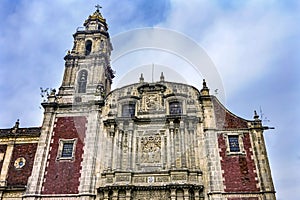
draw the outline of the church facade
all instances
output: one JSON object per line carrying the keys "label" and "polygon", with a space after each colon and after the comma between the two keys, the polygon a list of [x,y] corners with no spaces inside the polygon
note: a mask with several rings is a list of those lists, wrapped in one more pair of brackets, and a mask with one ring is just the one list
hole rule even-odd
{"label": "church facade", "polygon": [[0,129],[0,194],[2,199],[24,199],[33,200],[38,199],[53,200],[64,199],[68,200],[83,199],[112,200],[225,200],[272,200],[276,199],[263,133],[268,127],[264,126],[255,112],[253,120],[245,120],[228,111],[215,96],[210,95],[207,83],[203,79],[203,87],[199,89],[187,84],[168,82],[162,73],[159,82],[145,82],[142,74],[138,82],[110,91],[114,73],[110,65],[110,56],[112,48],[106,22],[98,8],[84,23],[85,30],[79,30],[73,35],[74,41],[73,49],[65,56],[65,69],[62,84],[58,91],[53,90],[48,96],[47,101],[43,102],[44,114],[43,124],[39,127],[20,128],[18,121],[13,128]]}

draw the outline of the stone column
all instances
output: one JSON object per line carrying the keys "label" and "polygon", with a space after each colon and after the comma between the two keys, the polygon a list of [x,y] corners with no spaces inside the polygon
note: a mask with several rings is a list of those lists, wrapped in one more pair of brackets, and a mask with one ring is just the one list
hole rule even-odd
{"label": "stone column", "polygon": [[200,156],[201,157],[200,153],[201,149],[199,148],[199,144],[200,138],[198,134],[197,127],[196,125],[195,127],[193,128],[197,130],[194,131],[194,144],[195,160],[195,165],[196,169],[200,169],[200,158],[201,160]]}
{"label": "stone column", "polygon": [[113,160],[114,144],[114,133],[111,129],[109,132],[109,140],[108,140],[109,142],[107,150],[107,152],[106,152],[108,156],[108,170],[111,171],[113,166],[112,165]]}
{"label": "stone column", "polygon": [[170,169],[171,167],[171,155],[172,157],[171,152],[171,147],[170,149],[171,145],[171,138],[169,129],[167,129],[166,132],[167,143],[166,146],[166,152],[167,156],[166,159],[167,159],[166,161],[167,169]]}
{"label": "stone column", "polygon": [[133,123],[131,122],[129,122],[128,131],[127,139],[128,141],[128,153],[127,151],[128,157],[127,166],[127,170],[132,170],[132,168],[133,162],[132,164],[133,157],[132,159],[133,154],[132,152],[133,148],[132,145],[134,145],[133,142]]}
{"label": "stone column", "polygon": [[136,170],[136,160],[138,151],[137,148],[137,143],[136,134],[133,130],[132,132],[133,133],[132,136],[132,142],[133,140],[132,145],[132,163],[131,161],[132,170]]}
{"label": "stone column", "polygon": [[104,200],[109,200],[109,192],[110,191],[106,190],[104,192]]}
{"label": "stone column", "polygon": [[127,189],[129,190],[126,190],[126,200],[131,200],[131,189]]}
{"label": "stone column", "polygon": [[171,168],[175,168],[175,153],[174,138],[174,125],[172,120],[170,123],[170,143],[171,159]]}
{"label": "stone column", "polygon": [[190,138],[189,137],[191,150],[190,152],[191,166],[191,168],[195,169],[196,168],[195,157],[195,149],[194,142],[195,144],[194,137],[194,132],[193,130],[189,130],[189,134]]}
{"label": "stone column", "polygon": [[165,158],[165,153],[166,155],[165,148],[165,139],[164,135],[162,135],[160,136],[161,140],[161,153],[162,167],[164,170],[166,161]]}
{"label": "stone column", "polygon": [[183,188],[184,194],[184,200],[189,200],[189,190],[185,188],[184,190]]}
{"label": "stone column", "polygon": [[198,147],[197,142],[198,142],[197,135],[197,131],[194,130],[194,129],[190,132],[192,132],[192,136],[193,140],[192,138],[193,144],[192,142],[193,146],[193,155],[192,157],[194,161],[193,161],[194,163],[193,167],[197,169],[199,169],[198,156],[198,151],[197,153],[198,148],[196,147]]}
{"label": "stone column", "polygon": [[171,195],[170,193],[171,200],[176,200],[176,189],[171,189]]}
{"label": "stone column", "polygon": [[113,191],[112,200],[118,200],[118,190],[116,189],[114,190]]}
{"label": "stone column", "polygon": [[114,133],[113,143],[112,158],[112,170],[116,170],[118,166],[117,164],[118,156],[118,135],[115,131]]}
{"label": "stone column", "polygon": [[195,188],[194,193],[195,200],[200,200],[200,194],[199,196],[200,192],[197,188],[196,190]]}
{"label": "stone column", "polygon": [[122,131],[118,130],[116,140],[116,149],[115,153],[116,152],[115,156],[116,156],[114,160],[115,160],[116,165],[116,169],[120,170],[121,168],[122,157],[121,153],[122,137]]}
{"label": "stone column", "polygon": [[185,133],[184,130],[185,132],[184,125],[184,124],[181,120],[180,125],[180,135],[181,151],[181,166],[184,168],[186,168],[186,158],[185,154],[186,155],[185,151],[186,151],[185,137]]}
{"label": "stone column", "polygon": [[190,133],[188,129],[187,132],[185,135],[185,143],[187,144],[186,147],[186,154],[185,152],[186,160],[186,164],[188,168],[191,168],[190,155],[191,150],[190,141]]}

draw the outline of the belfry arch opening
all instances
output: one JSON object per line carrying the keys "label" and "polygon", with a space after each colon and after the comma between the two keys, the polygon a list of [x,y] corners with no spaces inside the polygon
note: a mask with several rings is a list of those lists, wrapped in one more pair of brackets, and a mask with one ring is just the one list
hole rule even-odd
{"label": "belfry arch opening", "polygon": [[92,50],[92,41],[91,40],[87,40],[85,44],[85,55],[90,55],[90,54]]}

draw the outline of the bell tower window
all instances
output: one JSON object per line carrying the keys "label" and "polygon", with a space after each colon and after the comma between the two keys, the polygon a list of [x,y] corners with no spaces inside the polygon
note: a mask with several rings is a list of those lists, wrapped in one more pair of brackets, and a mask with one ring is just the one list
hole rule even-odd
{"label": "bell tower window", "polygon": [[85,93],[86,91],[87,80],[88,72],[85,70],[83,70],[79,72],[78,81],[78,93]]}
{"label": "bell tower window", "polygon": [[92,41],[91,40],[87,40],[85,44],[85,55],[90,55],[92,48]]}

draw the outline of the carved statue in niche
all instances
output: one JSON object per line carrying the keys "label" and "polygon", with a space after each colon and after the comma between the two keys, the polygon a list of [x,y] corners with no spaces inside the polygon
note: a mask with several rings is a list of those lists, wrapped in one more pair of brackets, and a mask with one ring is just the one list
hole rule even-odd
{"label": "carved statue in niche", "polygon": [[142,137],[141,140],[141,148],[142,152],[141,157],[141,162],[144,163],[160,163],[161,159],[160,157],[161,155],[161,140],[160,136],[151,136],[147,137]]}
{"label": "carved statue in niche", "polygon": [[103,97],[105,96],[105,91],[104,86],[101,82],[99,85],[98,83],[95,94],[97,95],[101,95],[99,96]]}

